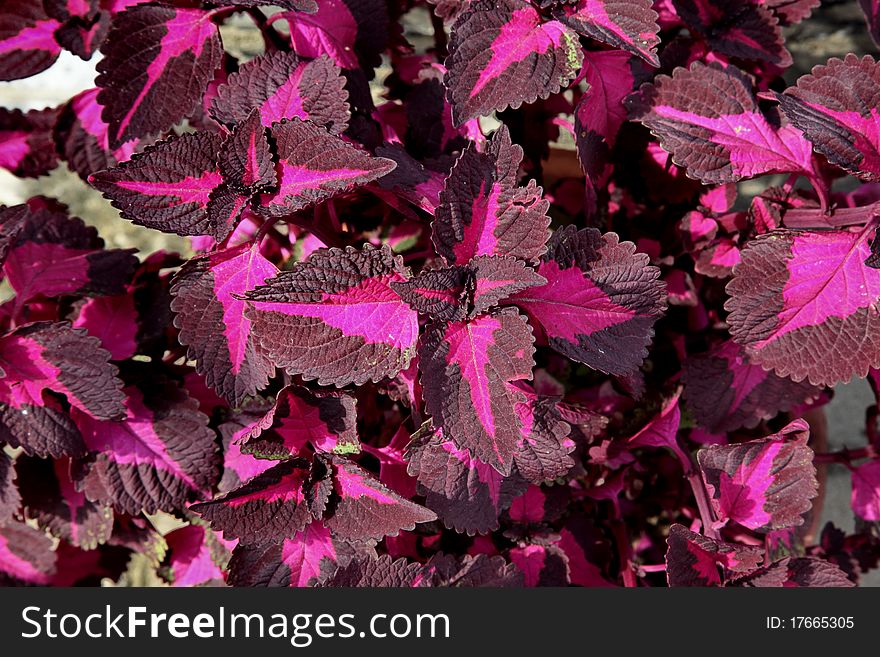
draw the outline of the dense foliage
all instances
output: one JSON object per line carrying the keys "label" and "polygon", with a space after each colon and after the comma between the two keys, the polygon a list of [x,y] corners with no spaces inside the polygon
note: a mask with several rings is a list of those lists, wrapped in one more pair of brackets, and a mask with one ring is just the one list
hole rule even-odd
{"label": "dense foliage", "polygon": [[[783,75],[792,62],[781,30],[808,18],[819,0],[179,0],[4,0],[0,9],[0,80],[22,79],[49,68],[63,48],[85,59],[100,55],[95,86],[56,108],[26,112],[0,109],[0,166],[21,177],[40,177],[62,162],[118,208],[120,220],[190,238],[194,257],[106,248],[94,230],[50,197],[0,209],[0,256],[11,296],[0,311],[0,581],[41,585],[89,584],[118,579],[136,556],[172,585],[318,585],[849,586],[880,560],[880,433],[876,405],[867,410],[867,443],[861,449],[828,453],[823,411],[835,384],[858,376],[880,385],[880,134],[880,63],[869,56],[833,59],[787,86]],[[828,462],[851,469],[855,534],[817,525]],[[265,53],[241,62],[223,49],[224,24],[250,20],[265,40]],[[872,35],[880,33],[877,2],[862,0]],[[434,33],[409,41],[416,18]]]}

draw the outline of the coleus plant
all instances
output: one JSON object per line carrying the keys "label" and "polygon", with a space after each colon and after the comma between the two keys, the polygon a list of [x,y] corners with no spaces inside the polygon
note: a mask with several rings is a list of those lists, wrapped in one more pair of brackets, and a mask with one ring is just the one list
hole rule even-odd
{"label": "coleus plant", "polygon": [[[41,196],[0,210],[0,257],[10,296],[0,309],[0,582],[65,586],[119,580],[135,558],[175,586],[851,586],[880,559],[880,411],[868,409],[865,447],[827,453],[823,408],[836,384],[858,376],[880,391],[880,240],[880,144],[876,130],[880,61],[852,54],[833,59],[787,86],[781,77],[792,63],[783,29],[808,18],[818,1],[636,0],[262,0],[264,1],[10,0],[0,8],[0,78],[15,81],[49,68],[63,50],[98,60],[96,83],[56,109],[0,111],[0,166],[20,177],[39,177],[62,163],[111,202],[123,221],[189,238],[191,254],[111,249],[61,202]],[[817,525],[828,464],[850,469],[855,532]],[[232,19],[252,22],[265,47],[247,61],[224,50],[222,27]],[[409,27],[432,11],[433,41],[412,45]],[[877,3],[863,2],[872,35],[877,35]],[[759,191],[738,184],[759,177]]]}

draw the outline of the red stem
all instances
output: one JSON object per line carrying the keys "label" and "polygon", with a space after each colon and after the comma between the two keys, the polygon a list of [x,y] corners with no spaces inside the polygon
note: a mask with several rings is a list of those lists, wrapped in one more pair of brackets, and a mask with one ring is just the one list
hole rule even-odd
{"label": "red stem", "polygon": [[262,11],[258,7],[247,8],[247,12],[251,17],[258,28],[260,29],[265,45],[267,51],[280,51],[288,50],[288,45],[285,39],[276,31]]}
{"label": "red stem", "polygon": [[631,556],[631,548],[627,530],[622,520],[618,518],[612,525],[612,529],[616,546],[621,563],[621,573],[625,587],[630,588],[634,588],[638,586]]}
{"label": "red stem", "polygon": [[816,453],[813,460],[815,464],[828,464],[832,463],[841,464],[851,468],[853,462],[864,459],[875,459],[880,458],[880,453],[871,445],[862,448],[852,449],[845,448],[839,451],[820,453]]}
{"label": "red stem", "polygon": [[852,208],[840,208],[833,210],[833,214],[823,214],[817,208],[807,209],[788,209],[783,216],[783,222],[787,228],[837,228],[862,224],[866,222],[866,213],[869,217],[871,211],[880,211],[880,202],[867,206]]}
{"label": "red stem", "polygon": [[694,464],[692,456],[683,449],[677,439],[676,444],[672,450],[680,461],[695,498],[703,527],[703,534],[709,538],[720,541],[720,533],[714,527],[716,518],[710,503],[708,494],[701,476]]}

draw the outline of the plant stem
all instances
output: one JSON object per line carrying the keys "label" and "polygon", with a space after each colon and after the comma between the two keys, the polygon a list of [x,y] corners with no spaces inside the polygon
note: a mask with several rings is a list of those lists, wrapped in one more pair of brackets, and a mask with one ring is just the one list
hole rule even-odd
{"label": "plant stem", "polygon": [[443,19],[439,17],[432,11],[430,12],[432,25],[434,32],[434,43],[436,52],[439,58],[445,57],[447,54],[447,36],[445,30]]}
{"label": "plant stem", "polygon": [[286,41],[274,28],[269,22],[264,13],[257,7],[247,8],[247,12],[251,17],[258,28],[260,29],[267,51],[284,51],[288,50],[288,45]]}
{"label": "plant stem", "polygon": [[638,586],[631,556],[631,548],[627,530],[622,519],[617,518],[612,525],[612,529],[617,549],[621,564],[621,573],[625,588],[634,588]]}

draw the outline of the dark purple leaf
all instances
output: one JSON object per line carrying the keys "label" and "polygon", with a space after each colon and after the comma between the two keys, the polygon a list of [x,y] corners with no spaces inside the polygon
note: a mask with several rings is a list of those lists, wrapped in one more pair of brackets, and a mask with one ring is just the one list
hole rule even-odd
{"label": "dark purple leaf", "polygon": [[779,230],[756,237],[742,252],[742,260],[726,290],[730,298],[725,305],[733,341],[742,346],[752,362],[796,381],[807,379],[812,385],[829,385],[867,374],[869,367],[880,365],[880,340],[876,339],[880,323],[875,307],[880,297],[880,271],[864,264],[870,253],[870,230],[851,232],[840,230],[808,231]]}
{"label": "dark purple leaf", "polygon": [[255,477],[239,488],[209,502],[198,503],[189,507],[211,524],[212,529],[222,533],[226,540],[238,539],[242,544],[254,544],[269,540],[280,544],[284,539],[291,539],[311,522],[312,515],[305,500],[310,471],[308,462],[301,459],[292,459],[283,462]]}
{"label": "dark purple leaf", "polygon": [[816,496],[818,487],[812,449],[807,446],[809,427],[804,420],[795,420],[778,433],[766,438],[729,445],[713,445],[698,452],[698,461],[720,526],[731,520],[751,529],[765,532],[798,526],[803,523],[802,515],[811,508],[811,499]]}
{"label": "dark purple leaf", "polygon": [[735,66],[706,65],[696,61],[688,69],[676,68],[671,76],[660,75],[626,100],[631,118],[639,120],[657,136],[663,149],[671,153],[673,161],[687,170],[688,175],[707,184],[733,182],[767,173],[790,172],[810,174],[813,170],[811,145],[797,127],[790,125],[780,127],[771,123],[761,111],[752,90],[752,81]]}
{"label": "dark purple leaf", "polygon": [[26,515],[37,520],[38,524],[55,536],[86,550],[92,549],[109,540],[113,526],[113,513],[111,508],[89,501],[81,492],[77,491],[71,477],[69,459],[63,458],[51,461],[30,457],[20,457],[16,463],[18,482]]}
{"label": "dark purple leaf", "polygon": [[[0,167],[19,177],[31,177],[35,178],[45,175],[57,166],[57,157],[54,146],[52,132],[59,113],[57,109],[32,110],[27,112],[0,108]],[[2,59],[2,50],[0,50],[0,59]]]}
{"label": "dark purple leaf", "polygon": [[222,239],[232,228],[229,212],[216,201],[217,191],[223,181],[217,158],[223,146],[223,138],[216,133],[200,132],[171,138],[151,146],[115,167],[89,176],[89,182],[106,196],[120,212],[123,217],[138,225],[181,235],[210,235]]}
{"label": "dark purple leaf", "polygon": [[114,18],[112,27],[101,49],[104,57],[98,64],[97,86],[101,89],[97,100],[104,108],[102,118],[109,126],[109,146],[115,149],[128,140],[162,133],[184,118],[194,109],[221,62],[222,46],[217,26],[212,22],[212,14],[204,10],[149,5],[131,7]]}
{"label": "dark purple leaf", "polygon": [[561,354],[602,371],[615,374],[626,374],[637,369],[647,354],[647,347],[653,336],[653,324],[665,309],[665,284],[659,280],[659,270],[648,264],[649,256],[635,252],[635,245],[630,242],[621,242],[615,233],[602,234],[591,228],[578,230],[571,225],[556,231],[536,272],[548,281],[545,285],[530,288],[513,296],[510,301],[526,312],[537,333]]}
{"label": "dark purple leaf", "polygon": [[508,255],[535,261],[545,250],[550,220],[547,213],[550,203],[542,198],[542,189],[532,180],[524,187],[517,185],[517,172],[524,153],[521,147],[511,143],[509,132],[503,125],[493,136],[484,153],[478,152],[472,142],[456,162],[444,186],[432,225],[434,246],[449,264],[464,264],[476,255]]}
{"label": "dark purple leaf", "polygon": [[269,541],[255,545],[238,544],[229,563],[229,583],[233,586],[264,587],[300,587],[313,586],[324,581],[334,573],[340,563],[347,563],[350,551],[339,541],[335,540],[320,521],[314,520],[292,538],[279,543]]}
{"label": "dark purple leaf", "polygon": [[309,444],[316,451],[347,454],[360,452],[356,423],[356,399],[343,392],[312,391],[302,386],[287,386],[279,392],[276,402],[269,410],[237,438],[243,442],[243,451],[264,458],[279,458],[301,455]]}
{"label": "dark purple leaf", "polygon": [[339,134],[347,128],[349,117],[348,94],[340,69],[329,56],[323,55],[311,61],[302,61],[294,53],[278,51],[248,61],[221,86],[211,108],[212,116],[218,121],[231,126],[243,121],[254,107],[258,108],[262,125],[267,128],[285,119],[299,118],[324,127],[332,134]]}
{"label": "dark purple leaf", "polygon": [[47,535],[23,523],[14,522],[0,527],[0,585],[18,584],[39,585],[44,586],[49,584],[51,578],[56,572],[56,554],[53,550],[52,542]]}
{"label": "dark purple leaf", "polygon": [[483,534],[499,528],[499,516],[527,486],[527,482],[516,473],[506,476],[501,474],[493,467],[469,455],[467,450],[457,447],[452,441],[445,439],[443,433],[427,424],[414,435],[407,449],[408,472],[417,478],[419,493],[425,496],[427,506],[436,513],[444,524],[455,531],[472,535],[478,533]]}
{"label": "dark purple leaf", "polygon": [[690,531],[681,525],[676,524],[671,527],[667,541],[666,566],[669,587],[698,586],[696,587],[722,586],[722,573],[739,573],[751,571],[757,567],[763,559],[763,550],[757,547],[721,542]]}
{"label": "dark purple leaf", "polygon": [[510,383],[532,378],[534,348],[532,333],[524,317],[510,308],[462,321],[432,325],[422,339],[419,354],[426,409],[446,439],[504,474],[510,474],[514,454],[522,437],[522,425],[515,406],[525,401],[525,394]]}
{"label": "dark purple leaf", "polygon": [[21,446],[27,453],[58,458],[62,455],[81,456],[87,451],[82,437],[55,399],[47,395],[46,390],[61,395],[84,417],[106,419],[120,417],[124,413],[122,383],[116,378],[117,368],[109,363],[109,353],[102,349],[97,338],[89,337],[82,329],[72,329],[68,323],[41,322],[24,326],[0,339],[0,368],[4,374],[0,381],[0,438],[14,446]]}
{"label": "dark purple leaf", "polygon": [[660,42],[659,34],[660,28],[657,23],[657,14],[652,7],[652,0],[576,0],[562,3],[555,15],[559,21],[583,35],[598,40],[642,58],[653,66],[658,67],[660,63],[656,50]]}
{"label": "dark purple leaf", "polygon": [[418,332],[418,316],[391,288],[392,283],[407,280],[409,272],[387,246],[378,250],[368,245],[361,250],[322,249],[313,253],[307,261],[300,263],[247,294],[250,306],[245,315],[252,323],[252,334],[259,349],[278,367],[309,379],[317,379],[320,385],[361,385],[368,380],[376,381],[396,374],[407,367],[414,353]]}
{"label": "dark purple leaf", "polygon": [[260,210],[271,216],[283,216],[316,204],[328,198],[351,190],[382,177],[394,169],[396,165],[394,161],[372,156],[330,133],[324,128],[295,118],[273,126],[271,133],[277,158],[276,171],[278,186],[276,191],[262,196]]}
{"label": "dark purple leaf", "polygon": [[704,37],[710,48],[717,53],[745,60],[766,61],[779,66],[786,67],[792,64],[791,54],[784,47],[784,41],[777,17],[768,9],[757,2],[743,2],[739,0],[673,0],[677,14],[692,28]]}
{"label": "dark purple leaf", "polygon": [[786,557],[770,565],[735,580],[730,585],[735,586],[752,587],[821,588],[828,588],[835,587],[846,588],[856,586],[838,566],[819,558],[813,557],[790,558]]}
{"label": "dark purple leaf", "polygon": [[821,390],[805,382],[795,382],[787,378],[783,378],[752,363],[739,346],[729,340],[704,354],[685,359],[682,380],[685,384],[684,395],[688,408],[701,426],[713,433],[724,433],[744,427],[753,428],[763,420],[767,420],[819,396]]}
{"label": "dark purple leaf", "polygon": [[174,383],[154,377],[147,384],[126,387],[125,419],[114,422],[97,420],[81,412],[74,412],[73,417],[91,454],[79,464],[75,476],[78,488],[90,499],[110,504],[119,512],[130,513],[183,510],[190,499],[209,497],[218,477],[219,460],[214,433],[207,425],[209,419],[198,410],[198,403]]}
{"label": "dark purple leaf", "polygon": [[395,536],[402,530],[413,530],[417,524],[433,521],[437,518],[435,513],[402,497],[389,489],[367,472],[352,462],[338,457],[331,459],[334,501],[332,514],[324,523],[337,538],[354,541],[378,540],[386,536]]}
{"label": "dark purple leaf", "polygon": [[831,162],[864,180],[873,181],[880,180],[880,141],[876,126],[877,118],[880,113],[874,100],[880,92],[880,65],[869,55],[860,58],[849,53],[844,59],[832,58],[824,65],[815,67],[811,74],[800,77],[796,85],[777,95],[784,113],[794,126],[802,130],[813,146]]}
{"label": "dark purple leaf", "polygon": [[15,483],[16,473],[13,459],[4,452],[0,456],[0,526],[9,522],[18,511],[21,505],[21,497],[18,488]]}
{"label": "dark purple leaf", "polygon": [[222,251],[218,251],[190,260],[175,277],[171,289],[172,299],[171,308],[176,313],[175,324],[180,330],[179,339],[182,344],[189,346],[188,356],[196,361],[196,370],[205,377],[206,383],[236,406],[265,387],[274,372],[274,366],[257,348],[251,332],[251,321],[245,316],[246,302],[239,297],[261,285],[278,273],[277,268],[262,256],[257,247],[245,244]]}
{"label": "dark purple leaf", "polygon": [[581,65],[582,57],[577,35],[557,20],[543,22],[538,12],[525,0],[474,0],[457,18],[452,29],[445,66],[448,70],[445,81],[456,124],[509,107],[518,108],[523,102],[529,103],[557,92],[575,77]]}
{"label": "dark purple leaf", "polygon": [[103,243],[94,228],[86,226],[82,220],[67,215],[66,207],[50,200],[36,198],[24,206],[11,207],[7,212],[18,210],[15,220],[4,224],[8,237],[8,250],[3,267],[9,283],[16,292],[19,304],[38,296],[81,295],[111,295],[123,293],[137,263],[133,249],[103,250]]}

